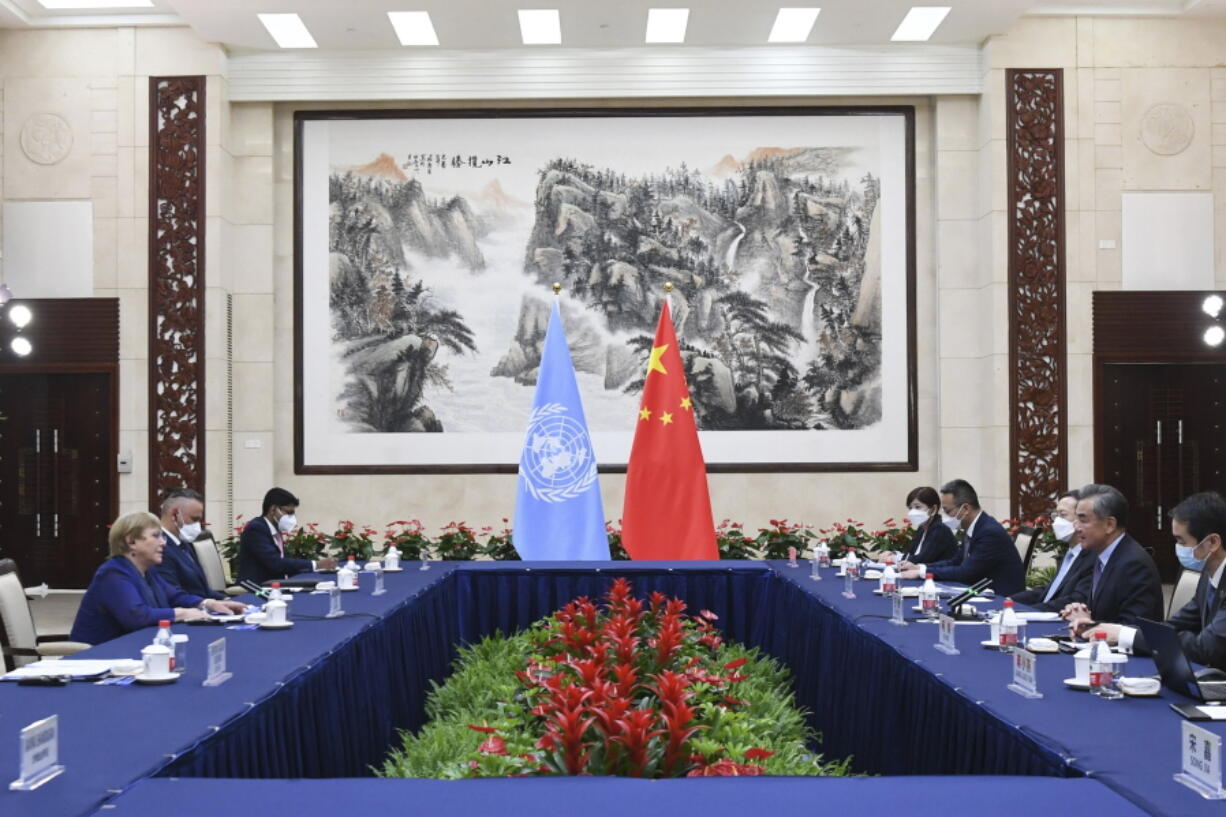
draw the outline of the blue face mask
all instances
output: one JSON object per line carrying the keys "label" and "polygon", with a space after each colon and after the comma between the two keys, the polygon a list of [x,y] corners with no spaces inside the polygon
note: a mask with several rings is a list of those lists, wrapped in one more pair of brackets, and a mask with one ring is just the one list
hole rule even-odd
{"label": "blue face mask", "polygon": [[1205,540],[1203,540],[1195,546],[1190,547],[1182,544],[1176,544],[1176,554],[1179,561],[1184,568],[1197,571],[1203,571],[1207,559],[1195,559],[1195,552]]}

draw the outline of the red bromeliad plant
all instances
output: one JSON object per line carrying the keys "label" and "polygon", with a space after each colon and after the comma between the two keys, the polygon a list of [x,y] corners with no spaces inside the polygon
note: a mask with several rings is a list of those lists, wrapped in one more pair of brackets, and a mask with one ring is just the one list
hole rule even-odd
{"label": "red bromeliad plant", "polygon": [[[766,771],[757,762],[775,753],[762,748],[749,749],[742,764],[722,756],[723,750],[696,752],[692,741],[707,727],[698,722],[700,708],[709,703],[725,711],[744,704],[731,692],[749,677],[740,673],[748,658],[721,662],[724,643],[713,623],[718,617],[706,609],[696,616],[687,615],[685,601],[653,592],[647,606],[631,595],[630,583],[619,577],[599,605],[582,596],[557,611],[540,633],[538,648],[525,669],[517,672],[521,697],[532,720],[527,731],[539,734],[532,753],[522,754],[517,774],[614,775],[649,777],[756,775]],[[491,758],[491,773],[506,773],[507,745],[494,727],[472,724],[470,728],[482,734],[479,750],[483,759],[469,763],[471,777],[485,773],[485,758]]]}

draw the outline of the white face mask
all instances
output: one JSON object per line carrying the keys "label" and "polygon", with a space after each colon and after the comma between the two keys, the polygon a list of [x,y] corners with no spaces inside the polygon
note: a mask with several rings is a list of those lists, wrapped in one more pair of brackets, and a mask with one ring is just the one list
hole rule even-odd
{"label": "white face mask", "polygon": [[929,515],[926,511],[916,508],[908,509],[907,515],[906,515],[912,526],[917,528],[929,520]]}
{"label": "white face mask", "polygon": [[956,517],[945,514],[942,510],[942,521],[950,530],[955,532],[959,530],[961,526],[960,522]]}
{"label": "white face mask", "polygon": [[1075,531],[1074,523],[1060,516],[1055,516],[1052,521],[1052,529],[1055,536],[1060,542],[1068,542]]}
{"label": "white face mask", "polygon": [[196,522],[180,526],[179,536],[180,540],[189,543],[194,542],[200,535],[202,531],[202,525]]}
{"label": "white face mask", "polygon": [[296,516],[291,514],[280,517],[278,524],[278,528],[280,532],[287,534],[293,531],[297,526]]}

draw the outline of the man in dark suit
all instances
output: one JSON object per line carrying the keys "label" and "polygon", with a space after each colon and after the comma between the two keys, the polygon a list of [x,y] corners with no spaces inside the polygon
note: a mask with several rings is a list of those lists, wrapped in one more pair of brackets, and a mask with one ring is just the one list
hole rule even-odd
{"label": "man in dark suit", "polygon": [[161,563],[153,567],[153,571],[162,577],[170,586],[201,598],[222,600],[226,598],[225,594],[209,588],[207,579],[196,555],[192,542],[201,535],[204,511],[203,497],[198,492],[188,489],[181,489],[170,493],[161,505],[161,534],[165,544]]}
{"label": "man in dark suit", "polygon": [[964,534],[963,545],[952,559],[929,565],[903,565],[902,578],[923,578],[926,572],[938,580],[970,584],[985,578],[991,579],[991,587],[999,596],[1007,596],[1024,589],[1024,570],[1013,540],[1000,524],[981,509],[976,491],[966,480],[955,479],[940,488],[943,515],[956,519]]}
{"label": "man in dark suit", "polygon": [[283,537],[298,527],[295,514],[299,499],[285,489],[271,488],[264,497],[261,516],[248,522],[240,536],[238,582],[251,581],[259,584],[301,573],[336,568],[336,559],[331,557],[315,561],[286,557]]}
{"label": "man in dark suit", "polygon": [[1108,485],[1090,484],[1081,488],[1076,527],[1084,549],[1095,555],[1092,571],[1081,579],[1073,592],[1074,601],[1060,611],[1075,633],[1085,631],[1094,621],[1133,624],[1141,617],[1157,620],[1162,617],[1163,599],[1160,578],[1155,563],[1142,546],[1126,532],[1128,506],[1125,498],[1117,489]]}
{"label": "man in dark suit", "polygon": [[[1182,649],[1191,661],[1226,670],[1226,609],[1223,605],[1222,578],[1226,568],[1226,501],[1217,492],[1202,492],[1188,497],[1171,511],[1172,527],[1181,563],[1188,568],[1201,570],[1201,576],[1193,598],[1178,611],[1174,611],[1167,621],[1177,632]],[[1097,630],[1106,631],[1109,643],[1119,645],[1122,650],[1139,654],[1149,654],[1143,633],[1132,627],[1114,624],[1103,624],[1085,633],[1089,638]]]}
{"label": "man in dark suit", "polygon": [[1052,514],[1053,532],[1058,540],[1070,544],[1059,565],[1056,575],[1048,585],[1023,591],[1012,596],[1015,602],[1033,607],[1038,610],[1052,612],[1061,610],[1074,600],[1072,594],[1082,576],[1093,569],[1094,555],[1083,549],[1075,530],[1076,510],[1079,494],[1075,489],[1061,495]]}

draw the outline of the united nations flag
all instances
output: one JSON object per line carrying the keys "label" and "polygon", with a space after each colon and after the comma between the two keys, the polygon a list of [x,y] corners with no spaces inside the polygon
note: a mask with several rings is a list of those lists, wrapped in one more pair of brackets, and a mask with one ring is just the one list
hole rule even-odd
{"label": "united nations flag", "polygon": [[518,471],[518,489],[512,541],[522,560],[606,560],[610,558],[595,456],[586,422],[556,298],[546,332],[532,411]]}

